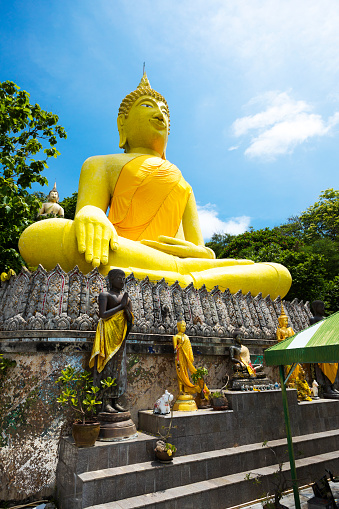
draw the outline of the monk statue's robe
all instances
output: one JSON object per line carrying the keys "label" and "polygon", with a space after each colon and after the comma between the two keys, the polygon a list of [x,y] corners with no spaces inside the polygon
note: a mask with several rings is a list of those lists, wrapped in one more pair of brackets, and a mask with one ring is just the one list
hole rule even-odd
{"label": "monk statue's robe", "polygon": [[132,324],[128,322],[124,310],[122,310],[109,318],[105,320],[100,318],[98,324],[89,363],[90,369],[96,366],[93,377],[94,385],[100,386],[100,381],[109,378],[107,377],[115,378],[116,385],[109,388],[105,395],[106,398],[118,398],[125,393],[127,386],[126,342],[127,337]]}

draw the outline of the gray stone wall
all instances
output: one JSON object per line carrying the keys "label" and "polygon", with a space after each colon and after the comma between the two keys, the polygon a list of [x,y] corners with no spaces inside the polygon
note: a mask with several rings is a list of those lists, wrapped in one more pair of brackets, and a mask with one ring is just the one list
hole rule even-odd
{"label": "gray stone wall", "polygon": [[[198,290],[192,284],[182,289],[177,282],[169,286],[164,279],[152,284],[147,277],[140,282],[132,274],[126,278],[126,289],[131,297],[135,319],[133,332],[157,334],[173,334],[176,330],[176,322],[180,319],[185,319],[187,326],[187,334],[191,336],[214,337],[231,337],[235,328],[241,328],[244,338],[259,339],[274,339],[278,325],[278,317],[281,312],[281,301],[280,297],[272,301],[269,296],[263,298],[260,292],[255,298],[249,293],[245,295],[240,291],[233,295],[228,290],[221,292],[217,286],[210,292],[204,286]],[[40,265],[34,273],[23,268],[19,275],[1,283],[0,292],[0,331],[55,330],[95,331],[98,320],[98,311],[97,298],[99,293],[107,289],[108,281],[95,269],[85,276],[76,266],[71,272],[65,273],[58,264],[53,270],[48,272]],[[311,315],[309,305],[295,299],[293,302],[283,301],[284,308],[289,320],[289,325],[297,332],[308,326]]]}
{"label": "gray stone wall", "polygon": [[[16,361],[16,367],[11,368],[1,388],[2,395],[0,407],[1,434],[0,461],[0,498],[22,500],[25,496],[51,494],[54,488],[58,441],[61,435],[69,432],[69,421],[56,402],[58,392],[55,381],[67,364],[86,368],[98,319],[97,295],[107,288],[108,281],[96,269],[84,276],[77,267],[67,274],[58,265],[50,273],[40,266],[34,273],[24,269],[16,276],[0,284],[0,353]],[[139,282],[132,274],[126,278],[126,288],[132,301],[135,322],[127,343],[128,361],[128,388],[124,398],[136,422],[138,410],[150,408],[166,388],[177,394],[177,387],[172,340],[177,320],[184,319],[193,348],[196,366],[206,366],[209,371],[208,383],[211,388],[221,388],[232,368],[228,357],[232,334],[235,328],[241,328],[244,340],[252,355],[261,361],[264,349],[274,343],[281,307],[280,297],[273,301],[268,297],[245,295],[240,291],[233,295],[228,290],[221,292],[217,286],[210,292],[204,286],[198,290],[191,285],[181,288],[177,282],[170,286],[163,280],[153,283],[147,278]],[[283,303],[290,324],[296,332],[309,325],[310,312],[308,304],[296,300]],[[272,367],[267,374],[274,379],[274,371]]]}

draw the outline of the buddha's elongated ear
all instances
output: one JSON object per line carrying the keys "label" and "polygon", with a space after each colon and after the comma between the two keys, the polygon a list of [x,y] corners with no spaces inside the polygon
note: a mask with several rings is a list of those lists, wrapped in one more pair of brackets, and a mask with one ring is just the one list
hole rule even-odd
{"label": "buddha's elongated ear", "polygon": [[117,119],[117,123],[119,134],[119,147],[124,149],[127,143],[127,137],[125,131],[125,116],[124,114],[120,114]]}

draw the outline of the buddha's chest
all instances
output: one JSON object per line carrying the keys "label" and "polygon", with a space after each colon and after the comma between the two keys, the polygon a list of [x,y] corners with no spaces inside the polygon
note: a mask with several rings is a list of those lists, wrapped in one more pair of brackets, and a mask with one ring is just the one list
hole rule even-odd
{"label": "buddha's chest", "polygon": [[241,357],[242,360],[248,363],[250,362],[250,357],[248,348],[243,345],[242,344],[240,353]]}

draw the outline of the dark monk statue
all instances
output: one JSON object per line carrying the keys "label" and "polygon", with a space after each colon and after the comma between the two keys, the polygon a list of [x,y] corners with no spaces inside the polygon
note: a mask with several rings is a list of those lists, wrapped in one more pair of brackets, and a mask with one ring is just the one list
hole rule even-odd
{"label": "dark monk statue", "polygon": [[126,350],[126,339],[133,322],[133,318],[131,301],[127,293],[122,293],[125,281],[125,272],[119,269],[113,269],[108,273],[109,285],[109,291],[100,293],[98,298],[100,319],[98,325],[90,359],[89,366],[94,369],[94,373],[93,377],[95,385],[100,386],[100,381],[109,377],[116,378],[116,385],[110,388],[105,394],[105,398],[103,408],[104,412],[114,413],[127,411],[118,403],[118,398],[126,391],[127,383]]}

